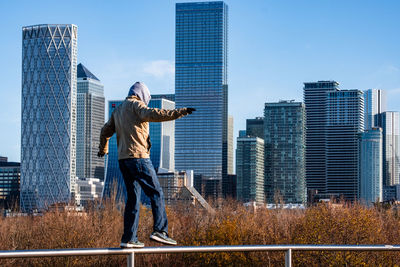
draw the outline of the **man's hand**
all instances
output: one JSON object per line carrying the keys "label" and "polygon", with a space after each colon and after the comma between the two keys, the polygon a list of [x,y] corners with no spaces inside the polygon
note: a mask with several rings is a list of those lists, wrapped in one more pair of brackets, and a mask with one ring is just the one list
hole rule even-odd
{"label": "man's hand", "polygon": [[187,110],[188,114],[191,114],[195,111],[197,110],[194,108],[188,107]]}
{"label": "man's hand", "polygon": [[102,157],[106,154],[103,152],[99,151],[97,155],[98,157]]}

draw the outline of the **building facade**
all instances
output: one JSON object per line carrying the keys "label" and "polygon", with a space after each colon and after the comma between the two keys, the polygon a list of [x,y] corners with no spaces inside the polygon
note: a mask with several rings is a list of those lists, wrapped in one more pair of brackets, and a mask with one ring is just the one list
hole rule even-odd
{"label": "building facade", "polygon": [[359,191],[361,200],[369,204],[369,203],[382,202],[383,200],[383,183],[382,162],[383,164],[382,150],[383,146],[382,129],[374,127],[360,134],[360,187]]}
{"label": "building facade", "polygon": [[347,200],[356,200],[359,195],[359,159],[360,151],[359,135],[364,129],[364,103],[363,92],[359,90],[340,90],[342,91],[330,92],[327,93],[326,108],[326,164],[326,194],[333,196],[342,196]]}
{"label": "building facade", "polygon": [[0,161],[0,208],[9,209],[14,209],[19,206],[20,194],[20,163],[16,162]]}
{"label": "building facade", "polygon": [[373,128],[374,127],[378,126],[377,118],[378,114],[382,113],[386,111],[386,93],[384,90],[376,89],[369,89],[365,91],[364,92],[364,104],[365,108],[364,119],[364,124],[365,130],[368,130]]}
{"label": "building facade", "polygon": [[246,202],[253,202],[264,203],[264,140],[257,137],[238,137],[237,141],[236,160],[237,183],[236,188],[237,191],[236,196],[239,201]]}
{"label": "building facade", "polygon": [[23,27],[22,32],[22,94],[21,145],[21,207],[24,211],[41,210],[55,203],[66,203],[70,201],[74,194],[76,171],[76,136],[77,58],[77,26],[70,24],[43,24],[32,26]]}
{"label": "building facade", "polygon": [[378,126],[383,129],[383,182],[385,186],[392,186],[400,183],[399,174],[400,169],[399,166],[400,162],[399,155],[400,157],[399,148],[399,134],[400,128],[399,123],[399,112],[391,112],[387,111],[382,113],[377,116],[378,120]]}
{"label": "building facade", "polygon": [[247,119],[246,122],[246,135],[259,138],[264,139],[264,117],[257,117],[253,119]]}
{"label": "building facade", "polygon": [[217,191],[220,191],[222,176],[227,175],[228,161],[227,153],[228,149],[227,139],[228,135],[228,96],[227,75],[228,7],[223,1],[216,2],[202,2],[176,3],[176,21],[175,98],[177,108],[188,107],[193,107],[197,109],[193,114],[176,121],[175,143],[175,165],[178,170],[193,169],[196,174],[202,175],[211,180],[219,180]]}
{"label": "building facade", "polygon": [[278,197],[286,203],[306,203],[305,159],[305,107],[303,103],[291,101],[281,101],[277,103],[265,103],[264,116],[264,128],[265,160],[264,164],[265,180],[265,193],[268,203],[276,203]]}
{"label": "building facade", "polygon": [[95,178],[85,178],[81,179],[77,179],[76,184],[76,197],[75,195],[76,204],[80,206],[88,207],[92,202],[93,205],[97,199],[98,201],[101,197],[102,191],[103,193],[104,182],[99,179]]}
{"label": "building facade", "polygon": [[96,178],[102,181],[104,180],[104,159],[97,156],[99,144],[99,138],[101,130],[104,124],[105,101],[104,94],[104,87],[98,78],[89,71],[86,67],[81,64],[78,64],[77,69],[77,119],[76,172],[77,177],[82,178]]}
{"label": "building facade", "polygon": [[326,160],[325,155],[326,149],[325,145],[326,141],[325,133],[326,119],[327,92],[332,91],[339,91],[339,84],[335,81],[319,81],[317,82],[308,82],[304,83],[304,89],[303,94],[306,113],[306,166],[306,174],[307,190],[317,190],[319,194],[326,194]]}

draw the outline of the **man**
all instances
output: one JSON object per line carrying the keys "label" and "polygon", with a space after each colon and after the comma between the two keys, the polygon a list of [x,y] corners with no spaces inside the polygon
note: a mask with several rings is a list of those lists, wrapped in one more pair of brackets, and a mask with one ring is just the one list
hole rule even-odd
{"label": "man", "polygon": [[195,108],[183,108],[172,110],[167,110],[147,107],[151,97],[148,88],[144,83],[136,82],[130,89],[128,96],[123,103],[114,110],[109,120],[103,127],[101,131],[98,156],[101,157],[108,153],[108,140],[116,131],[117,137],[119,166],[124,179],[127,192],[127,198],[124,216],[124,232],[122,236],[120,246],[123,248],[137,248],[144,247],[144,243],[138,241],[137,232],[139,220],[140,199],[141,187],[145,193],[150,198],[154,222],[154,230],[150,237],[152,240],[166,244],[175,245],[178,243],[168,236],[168,225],[162,189],[160,185],[154,168],[150,160],[150,151],[149,122],[159,122],[178,119],[195,111]]}

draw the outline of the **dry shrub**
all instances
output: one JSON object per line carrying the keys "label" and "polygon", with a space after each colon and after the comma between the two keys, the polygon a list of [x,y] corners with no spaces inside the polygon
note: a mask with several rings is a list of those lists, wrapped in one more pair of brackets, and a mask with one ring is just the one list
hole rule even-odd
{"label": "dry shrub", "polygon": [[[368,208],[357,204],[349,205],[344,204],[336,205],[323,204],[303,210],[292,210],[278,209],[274,210],[260,209],[254,210],[246,208],[233,201],[221,203],[213,215],[193,207],[183,205],[167,208],[170,235],[176,239],[183,246],[222,245],[300,244],[336,244],[341,245],[374,244],[398,244],[400,240],[400,221],[397,210],[393,209]],[[116,247],[119,245],[123,224],[123,212],[120,206],[108,201],[100,207],[94,206],[85,213],[60,211],[47,212],[40,216],[0,218],[0,250],[7,250]],[[284,252],[245,252],[241,253],[203,253],[136,255],[135,262],[137,266],[282,266],[284,262]],[[400,263],[399,252],[324,252],[293,252],[293,262],[295,266],[393,266]],[[0,260],[0,266],[120,266],[126,264],[126,256],[98,256],[96,257],[62,257]],[[144,241],[147,246],[159,246],[159,244],[149,241],[148,236],[152,232],[153,222],[151,210],[142,207],[139,228],[139,240]]]}

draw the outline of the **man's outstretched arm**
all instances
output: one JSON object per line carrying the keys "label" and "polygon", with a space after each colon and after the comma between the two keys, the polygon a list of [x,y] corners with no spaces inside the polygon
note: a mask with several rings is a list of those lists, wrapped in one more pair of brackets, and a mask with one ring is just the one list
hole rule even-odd
{"label": "man's outstretched arm", "polygon": [[113,115],[112,115],[108,122],[105,124],[101,130],[100,139],[99,150],[98,155],[99,157],[103,157],[106,154],[108,154],[108,142],[111,137],[115,132],[115,125],[113,117]]}
{"label": "man's outstretched arm", "polygon": [[143,102],[139,101],[132,103],[134,109],[142,121],[155,122],[159,122],[173,120],[180,118],[189,114],[193,114],[191,113],[197,110],[193,108],[182,108],[171,110],[162,109],[154,108],[148,108]]}

